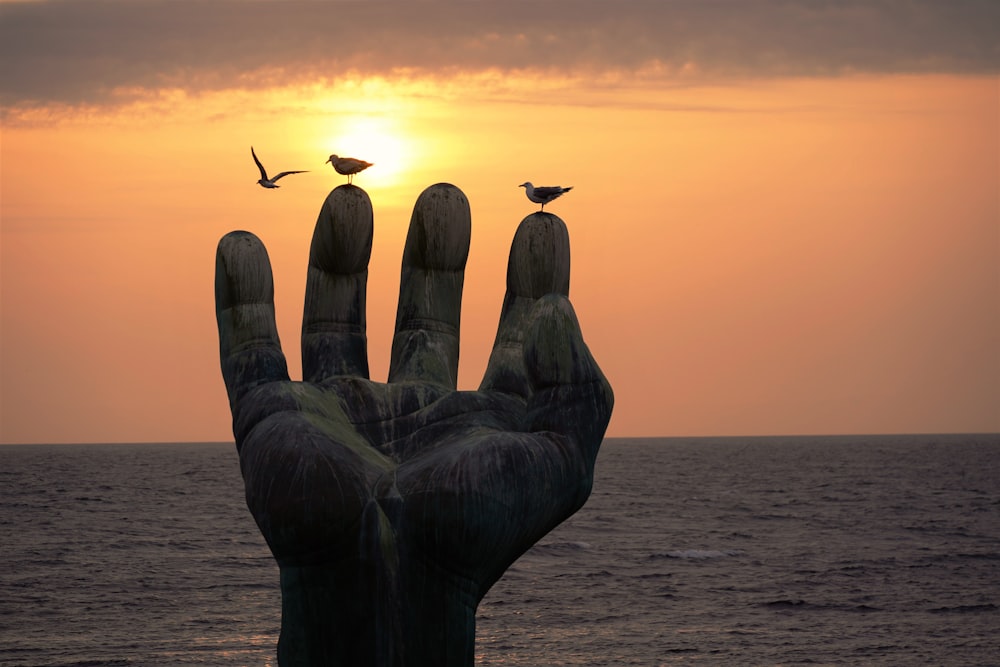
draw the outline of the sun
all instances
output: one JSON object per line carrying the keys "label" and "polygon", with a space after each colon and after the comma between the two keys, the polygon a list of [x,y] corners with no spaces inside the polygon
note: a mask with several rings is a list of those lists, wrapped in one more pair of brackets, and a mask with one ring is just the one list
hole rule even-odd
{"label": "sun", "polygon": [[397,185],[408,168],[410,160],[411,148],[408,141],[392,119],[384,117],[357,117],[345,121],[340,130],[326,142],[328,151],[343,157],[353,157],[373,163],[371,167],[356,177],[356,182],[363,187],[367,185],[386,187]]}

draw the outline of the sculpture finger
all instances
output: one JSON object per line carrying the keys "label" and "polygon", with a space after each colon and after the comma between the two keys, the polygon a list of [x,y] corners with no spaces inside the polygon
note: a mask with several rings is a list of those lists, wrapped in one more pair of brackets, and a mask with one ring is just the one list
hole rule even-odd
{"label": "sculpture finger", "polygon": [[373,213],[370,199],[365,191],[353,185],[343,185],[334,189],[324,201],[317,219],[310,250],[301,341],[304,381],[315,382],[338,375],[369,377],[366,330],[366,288],[373,236]]}
{"label": "sculpture finger", "polygon": [[524,363],[523,344],[529,316],[538,299],[548,294],[568,295],[570,274],[570,252],[568,231],[564,222],[558,217],[548,213],[536,212],[523,219],[516,232],[511,247],[507,272],[507,289],[501,311],[497,334],[485,375],[480,387],[481,391],[497,391],[514,394],[527,398],[531,393]]}
{"label": "sculpture finger", "polygon": [[532,392],[527,404],[527,429],[531,432],[552,432],[567,436],[581,448],[586,458],[592,465],[612,414],[614,399],[611,387],[585,344],[577,317],[568,299],[554,294],[540,298],[530,314],[524,345],[524,360]]}
{"label": "sculpture finger", "polygon": [[457,381],[461,301],[464,279],[464,270],[468,256],[471,234],[471,215],[468,200],[458,187],[441,182],[428,188],[419,196],[414,208],[403,254],[398,308],[390,362],[389,382],[417,380],[455,388]]}
{"label": "sculpture finger", "polygon": [[286,360],[281,350],[275,320],[273,278],[266,249],[255,235],[244,231],[234,231],[221,238],[217,249],[215,287],[217,323],[219,332],[221,365],[231,407],[250,389],[260,384],[288,379]]}

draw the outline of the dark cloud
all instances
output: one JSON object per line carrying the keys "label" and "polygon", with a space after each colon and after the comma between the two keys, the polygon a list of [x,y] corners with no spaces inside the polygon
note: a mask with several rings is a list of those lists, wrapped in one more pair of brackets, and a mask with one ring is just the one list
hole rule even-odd
{"label": "dark cloud", "polygon": [[706,77],[752,77],[834,75],[852,72],[899,73],[999,73],[1000,65],[1000,4],[992,0],[903,0],[828,2],[821,0],[594,2],[589,0],[538,2],[323,2],[288,0],[282,2],[163,0],[64,0],[0,5],[0,104],[13,105],[36,102],[102,102],[116,89],[174,86],[194,90],[255,86],[276,79],[305,80],[316,77],[335,77],[349,70],[375,74],[401,68],[427,71],[533,68],[577,73],[603,70],[630,71],[658,62],[667,73],[687,67]]}

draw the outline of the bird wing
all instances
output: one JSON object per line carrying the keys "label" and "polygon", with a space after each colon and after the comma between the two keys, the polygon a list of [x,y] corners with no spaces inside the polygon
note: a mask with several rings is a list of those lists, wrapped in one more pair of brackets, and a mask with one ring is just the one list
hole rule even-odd
{"label": "bird wing", "polygon": [[343,158],[339,161],[337,166],[349,173],[356,173],[363,170],[372,165],[373,164],[363,160],[352,158]]}
{"label": "bird wing", "polygon": [[542,187],[535,186],[533,192],[536,196],[545,197],[556,197],[562,194],[571,188],[563,188],[559,186],[540,186]]}
{"label": "bird wing", "polygon": [[[268,177],[266,173],[265,169],[255,154],[252,146],[251,148],[252,156],[260,172],[262,180],[268,180]],[[279,175],[275,180],[281,176]]]}
{"label": "bird wing", "polygon": [[278,180],[287,175],[301,173],[306,173],[307,170],[303,171],[287,171],[281,172],[275,176],[272,180],[273,183]]}

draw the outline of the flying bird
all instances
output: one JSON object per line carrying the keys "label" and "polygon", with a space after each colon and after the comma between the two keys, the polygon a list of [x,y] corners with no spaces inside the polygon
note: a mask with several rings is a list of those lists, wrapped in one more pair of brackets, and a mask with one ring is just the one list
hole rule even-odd
{"label": "flying bird", "polygon": [[261,178],[256,182],[260,185],[265,188],[271,189],[281,187],[275,182],[287,175],[301,173],[306,173],[303,171],[285,171],[278,174],[272,178],[268,177],[265,169],[255,154],[253,147],[251,147],[252,156],[260,172]]}
{"label": "flying bird", "polygon": [[327,161],[332,164],[337,173],[348,176],[348,183],[352,183],[354,175],[373,165],[373,163],[358,159],[353,158],[341,157],[335,154],[331,154]]}
{"label": "flying bird", "polygon": [[552,186],[542,186],[536,187],[530,182],[525,182],[518,187],[524,187],[527,198],[532,202],[541,204],[541,211],[544,211],[544,205],[559,197],[563,194],[571,190],[572,186],[568,187]]}

